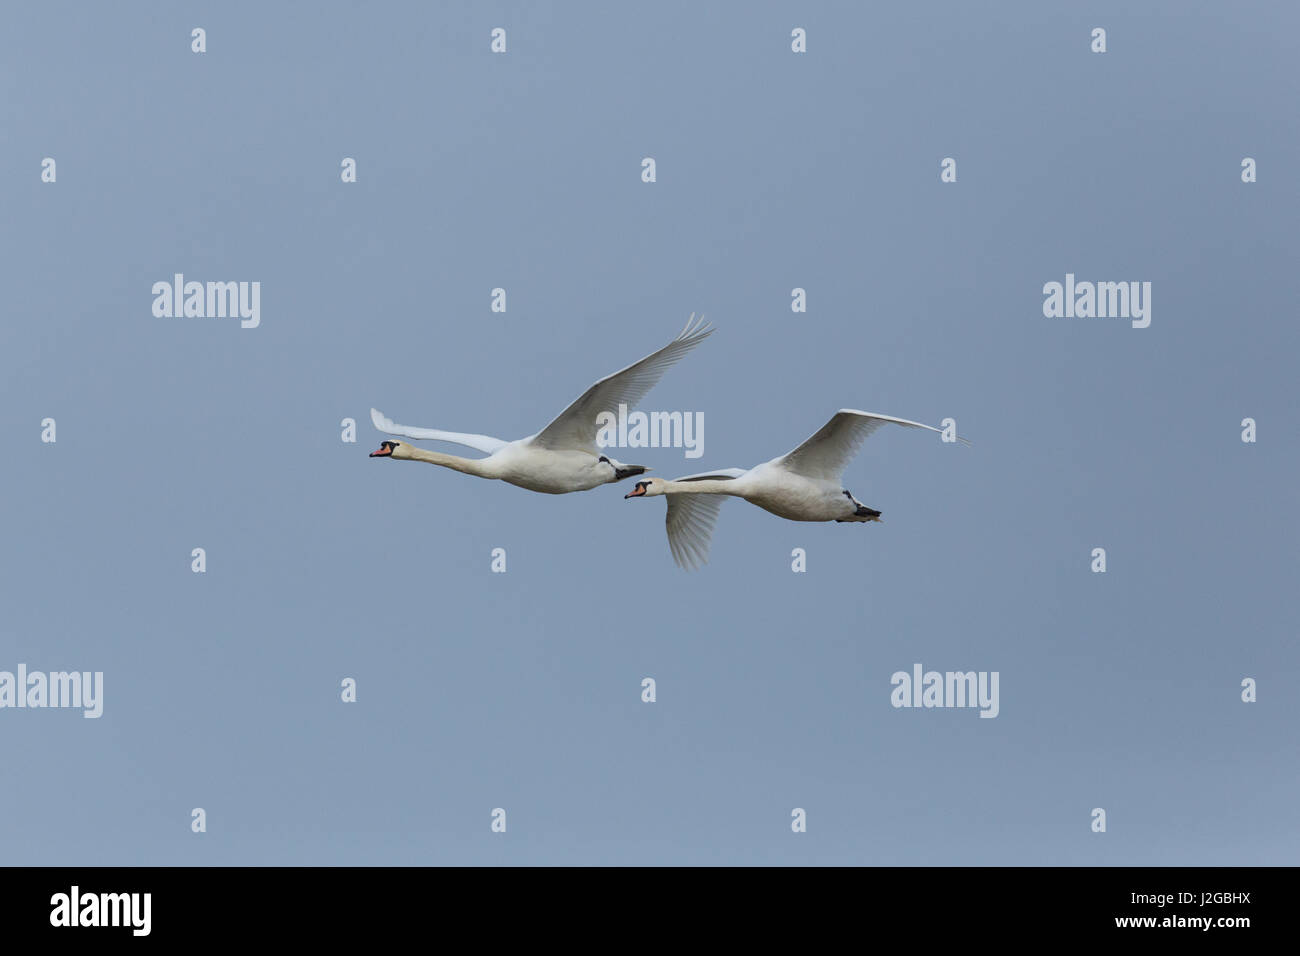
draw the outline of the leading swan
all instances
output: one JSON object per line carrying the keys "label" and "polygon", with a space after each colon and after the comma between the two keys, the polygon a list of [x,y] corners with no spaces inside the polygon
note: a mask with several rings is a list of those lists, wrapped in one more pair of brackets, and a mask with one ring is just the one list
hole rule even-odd
{"label": "leading swan", "polygon": [[780,517],[796,521],[879,522],[881,513],[865,506],[842,486],[842,472],[868,436],[887,423],[942,433],[940,429],[917,422],[850,409],[842,409],[809,439],[787,454],[749,469],[723,469],[667,481],[658,477],[637,482],[626,498],[668,495],[666,523],[670,549],[678,566],[691,571],[706,563],[712,534],[724,495],[740,497]]}
{"label": "leading swan", "polygon": [[497,479],[535,492],[558,494],[581,491],[645,473],[646,466],[624,464],[602,454],[596,444],[599,413],[617,409],[621,403],[631,407],[640,402],[667,370],[713,332],[692,314],[681,334],[664,347],[637,362],[596,382],[538,434],[509,442],[488,436],[398,425],[372,407],[371,420],[379,431],[414,439],[436,440],[458,444],[486,453],[486,458],[473,459],[422,449],[400,441],[385,441],[369,456],[426,462],[484,478]]}

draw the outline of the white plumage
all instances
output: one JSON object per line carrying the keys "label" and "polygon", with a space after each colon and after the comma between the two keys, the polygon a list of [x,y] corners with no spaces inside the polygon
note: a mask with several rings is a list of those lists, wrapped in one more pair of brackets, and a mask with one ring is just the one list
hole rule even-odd
{"label": "white plumage", "polygon": [[789,453],[749,469],[722,469],[668,481],[657,478],[638,481],[635,490],[624,497],[668,496],[666,524],[671,554],[678,565],[691,571],[705,563],[723,496],[740,497],[780,517],[798,521],[879,522],[881,513],[865,506],[842,487],[842,472],[868,436],[887,423],[941,433],[940,429],[913,421],[851,409],[842,409],[811,437]]}
{"label": "white plumage", "polygon": [[396,424],[376,409],[371,409],[372,424],[382,432],[418,440],[438,440],[462,445],[487,453],[487,458],[471,459],[418,448],[403,442],[386,441],[370,456],[422,461],[480,477],[497,479],[537,492],[559,494],[585,490],[646,472],[646,466],[624,464],[604,455],[596,445],[598,415],[605,411],[616,413],[619,404],[637,405],[668,370],[714,331],[693,314],[683,330],[671,343],[637,362],[596,382],[539,433],[511,442],[487,436]]}

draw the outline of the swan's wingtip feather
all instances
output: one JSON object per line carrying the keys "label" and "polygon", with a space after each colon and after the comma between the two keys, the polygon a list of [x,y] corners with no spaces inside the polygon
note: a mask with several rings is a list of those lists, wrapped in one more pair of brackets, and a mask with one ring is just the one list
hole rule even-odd
{"label": "swan's wingtip feather", "polygon": [[713,326],[706,322],[705,314],[692,312],[686,325],[675,341],[695,341],[709,335],[713,330]]}

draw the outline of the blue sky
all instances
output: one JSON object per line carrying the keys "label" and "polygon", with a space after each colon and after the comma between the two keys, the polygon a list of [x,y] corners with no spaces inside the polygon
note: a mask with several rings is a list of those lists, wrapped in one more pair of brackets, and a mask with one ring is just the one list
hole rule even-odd
{"label": "blue sky", "polygon": [[[0,37],[0,196],[7,315],[0,327],[0,427],[9,450],[0,516],[0,669],[103,671],[105,713],[0,709],[0,838],[5,862],[32,864],[1284,864],[1300,850],[1297,750],[1295,317],[1297,96],[1294,10],[1273,4],[1190,11],[1179,4],[1005,5],[667,4],[610,7],[592,3],[309,6],[40,5],[8,10]],[[593,381],[668,342],[691,312],[705,312],[719,331],[666,376],[642,407],[704,414],[704,457],[658,448],[620,455],[666,476],[757,464],[793,448],[843,406],[961,427],[972,448],[898,428],[872,436],[843,479],[884,524],[793,524],[737,500],[723,505],[709,566],[689,575],[671,564],[660,501],[623,501],[623,485],[554,498],[413,463],[373,461],[372,404],[400,422],[514,438],[537,431]],[[928,669],[1000,672],[1000,715],[890,707],[890,675],[920,662]],[[180,272],[194,280],[261,282],[261,323],[153,316],[151,286]],[[1042,286],[1065,278],[1152,282],[1152,323],[1044,317]],[[495,26],[507,29],[508,53],[488,51]],[[1240,181],[1241,158],[1257,159],[1258,183]],[[939,182],[942,158],[957,159],[957,183]],[[790,52],[792,28],[807,29],[808,53]],[[1107,29],[1108,53],[1089,52],[1095,26]],[[207,53],[190,52],[191,28],[207,30]],[[357,159],[357,183],[340,182],[342,158]],[[1258,680],[1258,702],[1240,701],[1242,678]],[[342,678],[357,680],[357,703],[340,702]],[[1092,808],[1107,809],[1107,833],[1090,831]],[[1094,547],[1107,549],[1107,573],[1089,571]],[[808,832],[791,833],[792,808],[807,810]],[[343,418],[357,420],[357,443],[339,441]],[[507,809],[507,833],[489,832],[495,807]],[[41,183],[42,158],[57,160],[57,182]],[[808,572],[791,573],[792,549],[806,549]],[[807,289],[807,313],[790,311],[794,287]],[[508,573],[490,573],[496,547],[508,552]]]}

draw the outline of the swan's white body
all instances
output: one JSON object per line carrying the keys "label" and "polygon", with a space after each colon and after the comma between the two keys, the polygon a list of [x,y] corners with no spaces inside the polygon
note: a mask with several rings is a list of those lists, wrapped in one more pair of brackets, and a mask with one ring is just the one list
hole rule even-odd
{"label": "swan's white body", "polygon": [[534,446],[531,437],[506,443],[484,459],[470,459],[440,453],[400,443],[390,456],[398,460],[425,461],[478,477],[500,480],[535,492],[558,494],[587,490],[618,479],[617,471],[625,466],[616,461],[583,451],[566,449],[547,449]]}
{"label": "swan's white body", "polygon": [[842,472],[866,438],[885,423],[942,432],[936,428],[916,422],[850,409],[842,409],[821,429],[792,452],[749,469],[724,469],[669,481],[655,478],[637,482],[637,489],[626,497],[668,495],[666,523],[670,549],[678,566],[692,570],[706,563],[713,529],[724,496],[740,497],[771,513],[793,521],[879,522],[880,513],[865,506],[842,487]]}
{"label": "swan's white body", "polygon": [[458,444],[484,452],[488,457],[473,459],[418,448],[403,442],[386,442],[371,456],[428,462],[482,478],[497,479],[538,493],[559,494],[582,491],[645,472],[645,466],[623,464],[604,455],[596,444],[600,412],[615,412],[621,403],[631,407],[640,402],[667,370],[713,332],[692,316],[680,335],[665,347],[594,384],[539,433],[514,441],[504,441],[489,436],[399,425],[372,407],[372,423],[382,432],[419,440],[435,440]]}

